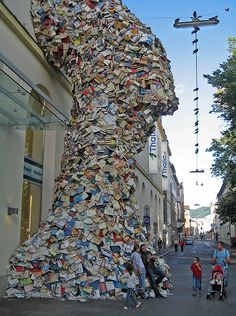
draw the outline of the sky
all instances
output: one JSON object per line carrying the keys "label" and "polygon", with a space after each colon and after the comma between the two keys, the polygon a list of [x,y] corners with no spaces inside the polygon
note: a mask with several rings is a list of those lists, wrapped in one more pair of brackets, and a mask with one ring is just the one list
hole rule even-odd
{"label": "sky", "polygon": [[[220,133],[224,128],[224,123],[213,114],[209,114],[213,100],[214,90],[203,77],[203,74],[210,74],[217,69],[222,62],[226,61],[229,55],[227,40],[229,36],[235,36],[236,16],[236,0],[230,0],[164,0],[123,0],[123,2],[142,22],[151,27],[152,31],[161,41],[167,53],[167,57],[171,62],[171,67],[175,83],[175,90],[180,102],[178,111],[175,112],[173,116],[163,117],[162,122],[167,135],[172,153],[170,160],[175,166],[179,182],[183,182],[185,194],[185,204],[193,208],[200,206],[207,206],[214,202],[222,184],[222,180],[212,177],[210,169],[213,159],[212,154],[205,150],[210,147],[212,139],[220,137]],[[205,19],[218,15],[219,22],[217,26],[202,27],[198,33],[199,43],[198,63],[199,81],[199,145],[199,169],[205,169],[204,174],[198,174],[198,185],[196,185],[196,174],[191,174],[190,170],[196,169],[194,124],[195,120],[193,109],[195,105],[193,100],[195,96],[193,90],[195,86],[195,58],[193,51],[191,28],[183,29],[177,29],[172,26],[176,17],[182,21],[189,21],[192,15],[194,10]]]}

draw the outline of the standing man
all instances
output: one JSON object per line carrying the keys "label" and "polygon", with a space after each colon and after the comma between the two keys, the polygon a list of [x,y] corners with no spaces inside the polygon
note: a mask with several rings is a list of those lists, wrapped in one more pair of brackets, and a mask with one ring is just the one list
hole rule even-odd
{"label": "standing man", "polygon": [[222,267],[224,271],[225,283],[226,287],[228,284],[228,268],[230,260],[231,260],[229,251],[228,250],[224,248],[224,244],[222,241],[218,241],[220,242],[217,242],[217,248],[214,252],[212,259],[212,263],[214,264],[218,264]]}
{"label": "standing man", "polygon": [[175,237],[174,242],[175,253],[176,252],[178,252],[178,241]]}
{"label": "standing man", "polygon": [[156,298],[157,297],[164,297],[159,291],[158,287],[157,285],[162,281],[165,276],[165,274],[160,268],[155,265],[155,259],[157,259],[151,255],[153,254],[149,251],[147,251],[146,247],[143,243],[140,248],[140,252],[143,263],[146,269],[146,273],[149,279],[151,287],[154,290]]}

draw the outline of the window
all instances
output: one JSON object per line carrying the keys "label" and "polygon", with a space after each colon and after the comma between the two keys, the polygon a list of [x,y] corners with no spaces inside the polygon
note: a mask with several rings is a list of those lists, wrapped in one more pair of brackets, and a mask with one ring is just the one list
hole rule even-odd
{"label": "window", "polygon": [[[42,189],[42,176],[43,170],[44,148],[44,131],[36,126],[35,127],[31,126],[27,126],[25,133],[25,152],[24,175],[22,193],[21,222],[20,242],[23,243],[33,234],[37,231],[39,225],[41,220],[41,211]],[[38,105],[43,103],[40,100],[40,96],[34,91],[32,91],[28,99],[28,103],[34,113],[36,113],[40,116],[47,116],[47,112],[46,108]],[[27,114],[29,118],[32,115],[29,111]],[[34,177],[34,171],[37,174]]]}

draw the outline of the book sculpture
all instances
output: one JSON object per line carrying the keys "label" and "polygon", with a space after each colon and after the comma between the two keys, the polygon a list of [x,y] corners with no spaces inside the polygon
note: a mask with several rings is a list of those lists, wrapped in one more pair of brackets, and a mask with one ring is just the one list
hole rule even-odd
{"label": "book sculpture", "polygon": [[70,123],[66,134],[60,174],[56,181],[52,207],[46,220],[34,235],[15,251],[10,260],[11,269],[8,283],[7,296],[20,297],[54,297],[71,299],[82,298],[97,298],[120,297],[124,264],[129,260],[134,241],[144,239],[142,224],[139,219],[135,195],[134,155],[144,149],[145,144],[153,130],[158,117],[173,113],[177,108],[178,101],[175,95],[173,80],[168,59],[158,38],[118,0],[32,0],[32,15],[35,32],[38,42],[49,62],[66,73],[72,84],[73,104]]}

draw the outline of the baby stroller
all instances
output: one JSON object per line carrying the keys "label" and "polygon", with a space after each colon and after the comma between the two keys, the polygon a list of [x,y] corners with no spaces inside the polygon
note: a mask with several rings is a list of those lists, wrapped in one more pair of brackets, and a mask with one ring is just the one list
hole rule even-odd
{"label": "baby stroller", "polygon": [[223,300],[227,297],[225,285],[224,271],[222,267],[219,265],[214,265],[212,271],[212,278],[211,278],[209,286],[208,291],[206,298],[209,299],[211,299],[211,297],[215,297],[216,293],[219,293],[219,300]]}

